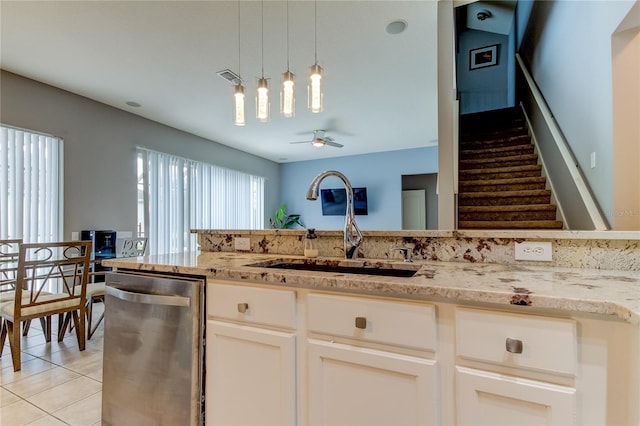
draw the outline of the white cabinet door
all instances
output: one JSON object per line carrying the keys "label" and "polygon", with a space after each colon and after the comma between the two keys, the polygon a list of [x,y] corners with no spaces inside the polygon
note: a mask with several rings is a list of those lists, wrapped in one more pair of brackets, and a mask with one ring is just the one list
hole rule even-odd
{"label": "white cabinet door", "polygon": [[411,356],[311,339],[308,344],[308,389],[309,423],[313,425],[436,425],[439,420],[436,365],[435,361]]}
{"label": "white cabinet door", "polygon": [[206,341],[206,425],[291,425],[296,423],[295,334],[210,320],[207,322]]}
{"label": "white cabinet door", "polygon": [[575,394],[576,389],[562,386],[463,367],[456,367],[457,407],[458,425],[472,425],[476,426],[489,425],[493,426],[508,425],[526,426],[553,425],[565,426],[575,424],[576,409]]}

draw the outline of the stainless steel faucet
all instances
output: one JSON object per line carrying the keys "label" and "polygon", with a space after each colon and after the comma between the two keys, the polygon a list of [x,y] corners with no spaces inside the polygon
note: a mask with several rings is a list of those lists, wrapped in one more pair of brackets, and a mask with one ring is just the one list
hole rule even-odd
{"label": "stainless steel faucet", "polygon": [[349,259],[353,258],[357,249],[362,242],[363,236],[356,224],[354,214],[353,189],[348,179],[341,172],[331,170],[322,172],[314,178],[307,192],[306,197],[309,200],[317,200],[319,191],[319,186],[322,180],[329,176],[335,176],[342,180],[346,190],[347,204],[345,217],[344,240],[344,248],[345,258]]}

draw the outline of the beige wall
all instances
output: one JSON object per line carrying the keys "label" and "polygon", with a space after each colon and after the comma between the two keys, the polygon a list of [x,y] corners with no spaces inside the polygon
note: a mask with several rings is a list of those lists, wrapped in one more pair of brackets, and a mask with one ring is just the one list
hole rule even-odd
{"label": "beige wall", "polygon": [[265,209],[268,225],[268,213],[274,209],[279,197],[280,168],[278,164],[149,120],[72,93],[2,70],[0,77],[0,121],[4,124],[58,136],[64,138],[64,238],[71,238],[71,232],[86,229],[109,229],[118,231],[135,232],[137,227],[136,146],[164,152],[266,177],[265,194]]}
{"label": "beige wall", "polygon": [[629,18],[635,16],[636,26],[616,33],[612,36],[613,97],[614,159],[614,207],[611,213],[613,230],[640,230],[640,28],[637,24],[640,19],[640,4],[636,4],[630,13]]}

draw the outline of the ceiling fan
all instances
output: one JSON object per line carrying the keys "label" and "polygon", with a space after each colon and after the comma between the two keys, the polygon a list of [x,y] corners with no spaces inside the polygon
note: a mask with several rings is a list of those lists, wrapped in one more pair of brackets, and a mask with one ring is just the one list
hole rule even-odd
{"label": "ceiling fan", "polygon": [[311,140],[295,142],[291,142],[291,144],[295,144],[308,143],[312,144],[314,147],[318,148],[322,147],[326,145],[338,148],[342,148],[344,145],[340,144],[336,142],[330,137],[325,135],[326,131],[320,129],[313,131],[313,136]]}

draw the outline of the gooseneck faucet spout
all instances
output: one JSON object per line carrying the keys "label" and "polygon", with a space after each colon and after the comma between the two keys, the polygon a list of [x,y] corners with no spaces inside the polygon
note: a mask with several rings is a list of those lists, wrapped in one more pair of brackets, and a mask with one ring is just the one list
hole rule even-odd
{"label": "gooseneck faucet spout", "polygon": [[354,212],[353,189],[349,181],[344,174],[337,171],[330,170],[321,173],[315,177],[311,183],[306,195],[307,200],[317,200],[319,192],[319,186],[322,180],[329,176],[334,176],[342,180],[345,187],[347,202],[345,218],[344,239],[344,246],[345,258],[349,259],[353,258],[357,249],[362,242],[363,236],[355,221]]}

